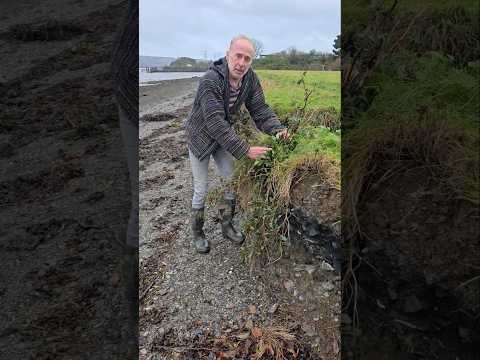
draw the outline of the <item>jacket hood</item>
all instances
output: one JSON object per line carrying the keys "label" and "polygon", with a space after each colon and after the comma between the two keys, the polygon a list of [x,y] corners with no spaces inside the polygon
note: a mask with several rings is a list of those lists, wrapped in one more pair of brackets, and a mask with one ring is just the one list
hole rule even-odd
{"label": "jacket hood", "polygon": [[224,57],[215,61],[210,65],[209,69],[218,72],[222,77],[226,79],[228,76],[228,66],[227,61],[225,57]]}

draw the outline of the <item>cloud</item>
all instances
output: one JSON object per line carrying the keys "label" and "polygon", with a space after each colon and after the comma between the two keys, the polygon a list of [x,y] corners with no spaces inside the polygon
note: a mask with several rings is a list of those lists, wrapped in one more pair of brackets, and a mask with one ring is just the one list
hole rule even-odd
{"label": "cloud", "polygon": [[307,51],[313,49],[330,52],[336,35],[340,33],[340,0],[300,0],[296,1],[278,0],[245,0],[241,1],[225,0],[215,3],[207,0],[140,0],[140,54],[145,55],[170,56],[186,56],[203,59],[206,51],[208,58],[223,56],[232,37],[239,34],[244,34],[259,40],[263,43],[265,53],[281,51],[293,46],[300,50]]}

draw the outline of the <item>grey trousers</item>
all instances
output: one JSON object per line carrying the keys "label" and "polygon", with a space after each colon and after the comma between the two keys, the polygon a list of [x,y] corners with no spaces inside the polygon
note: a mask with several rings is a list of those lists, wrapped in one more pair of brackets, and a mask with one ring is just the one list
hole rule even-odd
{"label": "grey trousers", "polygon": [[139,167],[138,148],[139,130],[128,118],[124,111],[119,107],[120,128],[124,147],[124,152],[126,156],[129,173],[131,196],[131,208],[129,220],[126,237],[126,244],[133,247],[139,247]]}
{"label": "grey trousers", "polygon": [[[208,171],[210,156],[209,156],[201,161],[189,150],[189,155],[193,178],[193,190],[192,209],[200,209],[204,207],[205,203],[205,199],[208,189]],[[225,199],[234,199],[234,193],[230,183],[233,175],[234,163],[234,157],[228,152],[221,148],[220,148],[212,154],[216,167],[217,173],[221,177],[225,190]]]}

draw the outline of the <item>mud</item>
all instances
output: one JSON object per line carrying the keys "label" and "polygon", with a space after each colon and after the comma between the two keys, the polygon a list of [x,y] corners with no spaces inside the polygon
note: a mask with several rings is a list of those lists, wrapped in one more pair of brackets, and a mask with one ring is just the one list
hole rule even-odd
{"label": "mud", "polygon": [[130,351],[135,330],[128,315],[128,302],[122,290],[125,286],[122,255],[125,229],[130,207],[129,197],[118,196],[129,192],[128,177],[118,123],[118,112],[113,98],[110,74],[110,61],[113,41],[118,25],[117,19],[125,14],[127,2],[113,1],[97,1],[93,7],[81,1],[70,2],[67,7],[62,0],[41,4],[28,1],[2,3],[2,21],[0,27],[0,53],[3,63],[0,69],[0,136],[2,152],[0,163],[2,179],[0,186],[0,233],[2,258],[0,270],[0,359],[44,359],[61,358],[78,359],[89,353],[90,358],[119,358],[133,355]]}

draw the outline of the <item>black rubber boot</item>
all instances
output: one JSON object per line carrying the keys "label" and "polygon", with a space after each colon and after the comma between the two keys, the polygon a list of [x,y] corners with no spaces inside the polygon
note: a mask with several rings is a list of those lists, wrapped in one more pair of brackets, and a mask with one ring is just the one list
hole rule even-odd
{"label": "black rubber boot", "polygon": [[239,231],[235,230],[233,226],[232,222],[235,212],[235,200],[231,199],[225,199],[225,197],[219,207],[219,216],[221,224],[222,229],[222,233],[224,238],[228,239],[237,245],[241,245],[245,239],[244,235]]}
{"label": "black rubber boot", "polygon": [[198,253],[208,253],[210,250],[209,242],[208,242],[203,231],[204,219],[204,208],[200,209],[192,209],[191,224],[193,241],[195,248]]}

